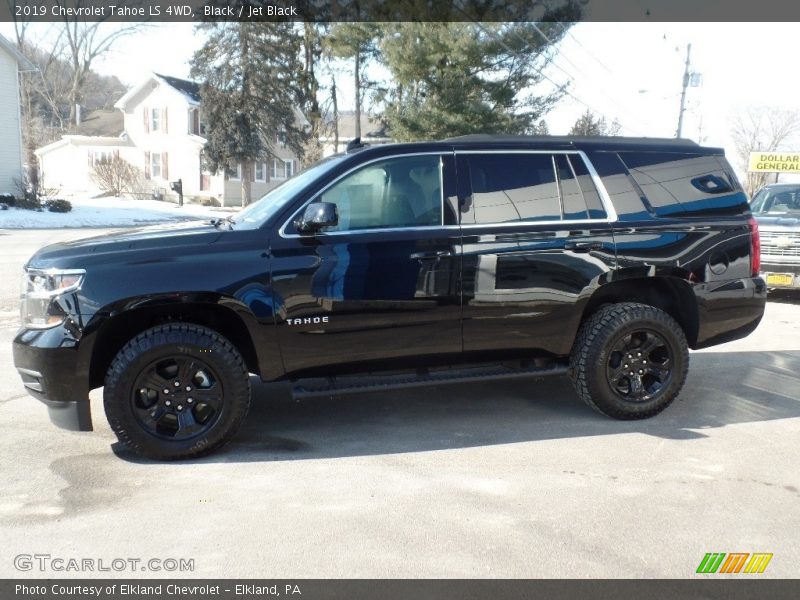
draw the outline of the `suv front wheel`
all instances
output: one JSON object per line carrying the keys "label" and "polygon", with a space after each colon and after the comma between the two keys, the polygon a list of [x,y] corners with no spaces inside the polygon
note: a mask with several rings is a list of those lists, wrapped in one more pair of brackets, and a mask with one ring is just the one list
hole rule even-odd
{"label": "suv front wheel", "polygon": [[249,374],[241,355],[229,340],[211,329],[187,323],[174,323],[150,328],[129,341],[115,357],[106,375],[104,393],[104,407],[110,425],[120,441],[138,454],[159,460],[188,458],[205,454],[221,446],[234,435],[247,412],[250,401]]}
{"label": "suv front wheel", "polygon": [[656,415],[672,403],[682,388],[687,374],[689,358],[686,338],[682,329],[674,319],[662,310],[645,304],[627,302],[608,305],[595,312],[582,324],[570,357],[570,375],[577,393],[585,403],[601,413],[619,419],[642,419]]}

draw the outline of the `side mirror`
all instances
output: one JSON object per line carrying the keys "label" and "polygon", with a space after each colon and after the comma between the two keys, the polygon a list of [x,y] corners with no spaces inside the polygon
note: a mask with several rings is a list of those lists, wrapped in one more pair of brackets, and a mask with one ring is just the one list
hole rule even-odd
{"label": "side mirror", "polygon": [[317,231],[325,227],[334,226],[338,224],[338,216],[335,204],[323,202],[316,202],[308,205],[300,218],[295,221],[295,225],[300,233],[308,233]]}

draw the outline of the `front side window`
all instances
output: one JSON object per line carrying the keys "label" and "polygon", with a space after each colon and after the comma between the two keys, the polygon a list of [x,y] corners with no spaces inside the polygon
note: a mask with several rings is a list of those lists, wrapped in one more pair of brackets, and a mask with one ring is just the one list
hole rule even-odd
{"label": "front side window", "polygon": [[441,158],[437,155],[422,155],[386,159],[367,165],[348,175],[320,195],[318,201],[336,204],[339,223],[326,231],[346,231],[442,225],[442,199]]}

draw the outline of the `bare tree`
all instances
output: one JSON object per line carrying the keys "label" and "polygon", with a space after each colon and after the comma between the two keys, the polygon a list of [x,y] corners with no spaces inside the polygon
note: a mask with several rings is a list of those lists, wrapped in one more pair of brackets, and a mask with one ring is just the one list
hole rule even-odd
{"label": "bare tree", "polygon": [[143,192],[145,179],[144,173],[138,168],[116,155],[109,159],[103,160],[97,163],[92,170],[91,177],[104,192],[117,197],[128,194],[133,195]]}
{"label": "bare tree", "polygon": [[747,172],[749,164],[749,156],[751,152],[774,152],[785,148],[786,144],[791,143],[792,139],[800,133],[800,112],[796,109],[777,109],[773,107],[761,106],[750,106],[736,114],[732,120],[732,135],[736,156],[743,171],[747,173],[744,182],[745,191],[751,196],[769,181],[770,173],[759,173]]}
{"label": "bare tree", "polygon": [[[72,71],[68,97],[70,102],[69,115],[69,123],[76,124],[76,105],[81,102],[87,80],[90,74],[92,65],[98,58],[109,52],[117,41],[140,30],[148,25],[141,23],[133,23],[111,26],[105,21],[110,17],[90,22],[77,18],[69,17],[64,20],[63,31],[66,42],[66,48]],[[71,1],[69,5],[80,7],[84,4],[84,0]],[[57,0],[58,5],[63,4],[62,0]]]}

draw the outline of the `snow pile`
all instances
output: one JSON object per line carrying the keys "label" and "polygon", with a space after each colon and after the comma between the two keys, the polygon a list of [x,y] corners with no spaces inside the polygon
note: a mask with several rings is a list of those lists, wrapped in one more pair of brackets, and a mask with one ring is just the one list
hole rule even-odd
{"label": "snow pile", "polygon": [[206,207],[194,204],[185,204],[182,208],[173,203],[153,200],[135,200],[106,197],[92,199],[78,198],[70,200],[73,207],[71,211],[66,213],[40,212],[10,207],[6,210],[0,210],[0,229],[36,229],[96,227],[129,227],[149,224],[217,218],[223,218],[235,212],[235,208],[226,208]]}

